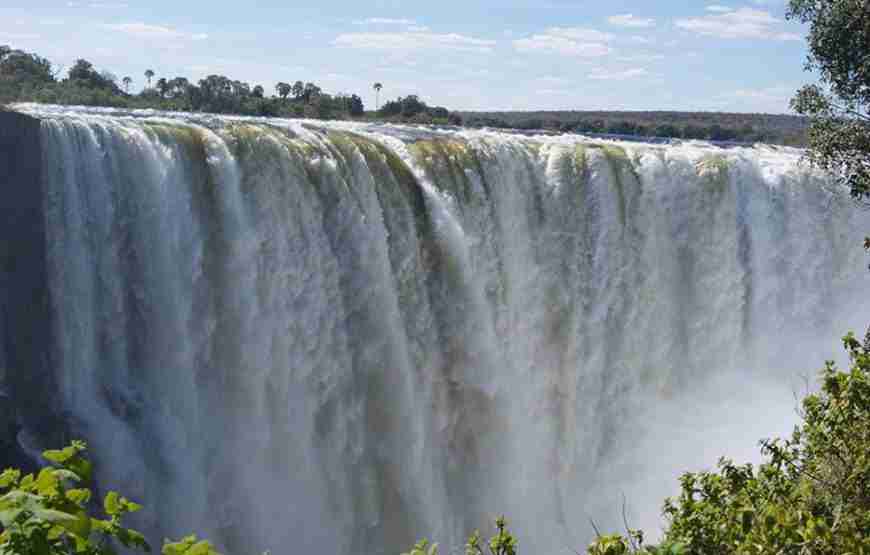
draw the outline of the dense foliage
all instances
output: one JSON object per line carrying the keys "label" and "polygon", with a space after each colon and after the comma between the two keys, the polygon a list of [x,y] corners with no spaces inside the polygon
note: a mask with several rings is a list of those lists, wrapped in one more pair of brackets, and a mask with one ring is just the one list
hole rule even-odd
{"label": "dense foliage", "polygon": [[462,120],[456,113],[451,114],[445,107],[430,107],[416,95],[410,95],[405,97],[400,97],[395,100],[386,102],[378,111],[378,115],[387,120],[396,120],[413,123],[430,124],[461,124]]}
{"label": "dense foliage", "polygon": [[465,125],[475,127],[507,128],[618,135],[625,136],[675,138],[720,141],[759,142],[797,146],[805,144],[807,123],[805,118],[785,115],[700,112],[668,112],[568,111],[541,111],[537,112],[465,112],[461,114]]}
{"label": "dense foliage", "polygon": [[[496,532],[487,543],[482,538],[479,530],[474,532],[467,541],[465,546],[464,555],[517,555],[518,543],[516,537],[511,534],[507,528],[507,522],[504,516],[495,519]],[[426,539],[422,539],[409,551],[401,555],[438,555],[438,543],[431,543]]]}
{"label": "dense foliage", "polygon": [[870,202],[870,74],[870,0],[789,0],[788,17],[810,24],[808,40],[809,52],[806,67],[820,76],[820,84],[807,86],[800,90],[791,103],[797,112],[811,117],[812,121],[808,136],[809,148],[809,159],[820,167],[831,171],[850,187],[853,197],[862,202]]}
{"label": "dense foliage", "polygon": [[[35,474],[22,475],[21,470],[7,469],[0,476],[0,555],[115,555],[115,546],[150,551],[150,547],[141,533],[124,526],[122,522],[125,516],[140,510],[141,506],[111,491],[104,498],[102,505],[105,518],[94,517],[95,505],[92,500],[92,491],[88,487],[91,477],[92,465],[84,456],[86,445],[81,442],[75,442],[61,450],[46,451],[43,456],[50,464]],[[163,555],[218,555],[207,541],[198,541],[194,535],[177,542],[166,542],[162,549]]]}
{"label": "dense foliage", "polygon": [[138,94],[129,94],[130,78],[124,76],[119,87],[117,76],[109,72],[98,72],[89,61],[80,58],[68,72],[65,78],[59,79],[52,70],[51,62],[34,54],[0,46],[0,102],[28,101],[58,104],[207,112],[261,116],[329,118],[347,118],[361,116],[364,112],[362,100],[358,95],[328,95],[316,84],[297,82],[296,86],[280,82],[276,88],[277,96],[267,96],[262,86],[255,86],[221,75],[210,75],[194,84],[184,77],[161,77],[152,83],[155,74],[151,69],[144,73],[150,85]]}
{"label": "dense foliage", "polygon": [[[0,45],[0,104],[15,102],[35,102],[68,105],[100,106],[137,109],[150,109],[277,117],[301,117],[325,119],[350,119],[367,117],[361,96],[344,94],[330,95],[313,82],[278,82],[274,88],[275,95],[268,95],[264,87],[232,79],[222,75],[210,75],[194,83],[184,77],[160,77],[151,69],[144,72],[147,82],[146,88],[137,94],[130,93],[131,78],[127,75],[120,80],[109,71],[97,71],[89,61],[80,58],[68,71],[66,77],[60,78],[48,60],[35,54]],[[430,108],[415,95],[398,100],[401,107],[397,112],[390,102],[377,114],[382,118],[394,121],[410,121],[422,123],[448,123],[449,112],[445,107]],[[455,116],[450,121],[458,123]]]}

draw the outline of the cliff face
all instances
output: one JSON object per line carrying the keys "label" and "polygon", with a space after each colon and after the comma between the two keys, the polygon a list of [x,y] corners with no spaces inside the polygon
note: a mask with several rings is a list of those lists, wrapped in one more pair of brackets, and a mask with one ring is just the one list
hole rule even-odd
{"label": "cliff face", "polygon": [[847,191],[799,165],[801,152],[764,146],[726,149],[695,143],[665,145],[341,122],[284,121],[26,105],[17,108],[34,117],[2,116],[0,242],[3,254],[0,345],[5,369],[0,456],[6,463],[73,437],[86,439],[101,483],[155,509],[132,523],[155,541],[196,531],[229,553],[283,552],[288,544],[304,552],[363,555],[393,552],[425,534],[457,546],[496,509],[535,526],[521,537],[524,551],[562,552],[575,515],[602,514],[601,527],[622,526],[612,493],[623,491],[637,509],[625,516],[645,526],[660,522],[659,505],[680,469],[709,467],[711,454],[756,453],[754,438],[780,434],[791,425],[793,373],[824,359],[843,331],[865,325],[870,310],[864,254],[857,246],[870,226],[870,213],[854,209]]}
{"label": "cliff face", "polygon": [[63,440],[62,422],[52,401],[55,391],[50,353],[52,336],[48,287],[43,188],[42,151],[39,119],[13,112],[0,112],[0,190],[3,200],[0,204],[0,465],[30,465],[33,460],[26,453],[39,438]]}

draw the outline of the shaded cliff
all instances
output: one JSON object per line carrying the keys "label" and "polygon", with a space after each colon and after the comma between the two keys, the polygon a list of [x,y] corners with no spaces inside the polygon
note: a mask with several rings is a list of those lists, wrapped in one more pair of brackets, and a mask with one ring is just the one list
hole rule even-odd
{"label": "shaded cliff", "polygon": [[47,273],[46,237],[45,231],[42,145],[39,120],[23,114],[0,111],[0,193],[4,201],[0,204],[0,465],[17,465],[28,467],[33,463],[31,451],[44,441],[55,444],[64,439],[64,427],[57,398],[52,359],[52,331]]}

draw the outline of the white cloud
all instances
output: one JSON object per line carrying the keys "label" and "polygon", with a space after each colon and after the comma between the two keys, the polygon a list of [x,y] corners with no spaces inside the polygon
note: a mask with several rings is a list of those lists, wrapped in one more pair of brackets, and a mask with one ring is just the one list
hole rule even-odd
{"label": "white cloud", "polygon": [[635,54],[617,57],[616,59],[620,61],[627,62],[647,62],[658,61],[666,58],[663,54],[645,53],[638,53],[640,54]]}
{"label": "white cloud", "polygon": [[70,1],[65,5],[72,8],[80,8],[85,7],[93,9],[124,9],[129,7],[129,3],[119,2],[80,2]]}
{"label": "white cloud", "polygon": [[406,18],[392,18],[373,17],[361,20],[357,20],[353,22],[356,25],[416,25],[417,21]]}
{"label": "white cloud", "polygon": [[719,14],[692,18],[679,19],[674,23],[678,27],[705,36],[712,36],[724,39],[761,39],[784,40],[800,40],[801,36],[795,33],[779,31],[775,27],[782,22],[766,11],[750,8],[740,8],[740,9]]}
{"label": "white cloud", "polygon": [[425,31],[409,31],[405,32],[375,32],[347,33],[339,35],[333,42],[335,46],[358,49],[397,51],[436,50],[445,50],[487,53],[491,51],[496,42],[491,40],[479,39],[454,33],[436,33]]}
{"label": "white cloud", "polygon": [[545,76],[539,77],[534,79],[534,81],[542,84],[556,84],[554,85],[563,84],[569,82],[568,80],[562,77],[547,75],[549,76]]}
{"label": "white cloud", "polygon": [[582,43],[561,37],[548,35],[533,35],[532,37],[521,39],[514,41],[514,46],[518,51],[527,53],[538,52],[555,53],[565,55],[588,57],[596,57],[606,55],[612,51],[609,46],[599,43]]}
{"label": "white cloud", "polygon": [[589,41],[606,42],[614,39],[614,35],[596,30],[597,29],[570,27],[554,27],[546,29],[545,34],[552,35],[583,41]]}
{"label": "white cloud", "polygon": [[623,81],[646,76],[649,74],[647,70],[643,68],[634,68],[626,70],[616,71],[598,70],[588,75],[588,79],[599,80],[608,80]]}
{"label": "white cloud", "polygon": [[186,33],[169,27],[139,23],[122,23],[124,24],[105,25],[106,28],[121,32],[136,38],[152,40],[204,40],[208,38],[208,35],[203,33]]}
{"label": "white cloud", "polygon": [[547,29],[544,33],[513,41],[514,48],[518,51],[529,53],[554,53],[568,56],[597,57],[606,55],[611,52],[611,48],[605,43],[613,39],[613,35],[592,29],[582,28],[574,28],[555,27]]}
{"label": "white cloud", "polygon": [[730,12],[733,11],[732,8],[726,6],[720,5],[711,5],[706,7],[706,10],[711,12],[720,13]]}
{"label": "white cloud", "polygon": [[626,27],[641,28],[647,28],[655,25],[655,20],[651,18],[641,18],[629,13],[630,14],[615,15],[608,17],[608,22],[613,25]]}
{"label": "white cloud", "polygon": [[430,28],[426,26],[414,25],[407,28],[408,31],[415,32],[425,32],[430,31]]}

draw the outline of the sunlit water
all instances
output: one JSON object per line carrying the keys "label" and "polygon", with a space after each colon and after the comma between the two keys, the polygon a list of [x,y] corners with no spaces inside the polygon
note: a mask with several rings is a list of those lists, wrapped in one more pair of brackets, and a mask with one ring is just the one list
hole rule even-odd
{"label": "sunlit water", "polygon": [[870,227],[870,214],[855,209],[846,192],[799,164],[800,150],[762,146],[724,149],[701,143],[662,145],[417,127],[53,108],[28,105],[18,108],[42,118],[49,256],[59,381],[77,432],[91,442],[105,481],[150,508],[140,523],[153,539],[197,531],[231,553],[396,554],[421,535],[439,539],[448,552],[459,549],[462,537],[500,513],[508,514],[524,553],[565,553],[591,538],[590,517],[601,529],[621,529],[623,500],[629,524],[657,532],[661,497],[675,492],[678,472],[712,466],[720,455],[755,459],[758,438],[786,432],[795,421],[793,391],[839,349],[838,338],[850,328],[862,332],[868,320],[866,261],[859,244]]}

